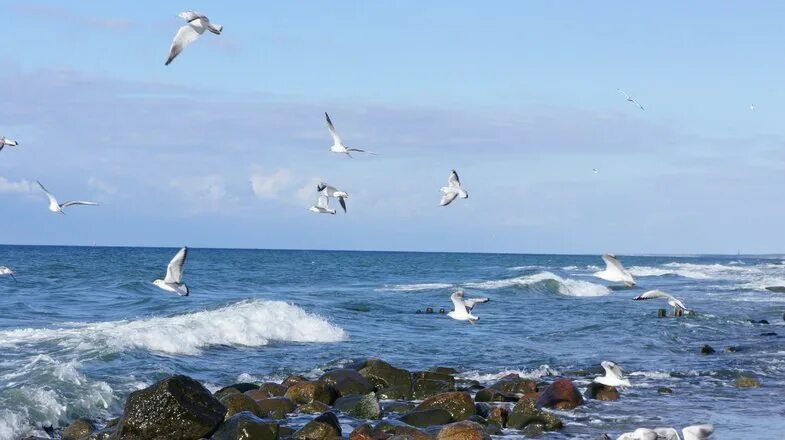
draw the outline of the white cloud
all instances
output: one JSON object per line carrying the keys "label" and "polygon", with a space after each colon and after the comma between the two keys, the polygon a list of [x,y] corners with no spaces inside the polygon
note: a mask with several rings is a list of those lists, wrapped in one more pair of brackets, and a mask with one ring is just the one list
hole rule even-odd
{"label": "white cloud", "polygon": [[4,177],[0,177],[0,193],[28,193],[32,192],[33,188],[32,183],[24,179],[17,182],[11,181]]}
{"label": "white cloud", "polygon": [[170,182],[171,187],[181,194],[184,199],[185,205],[189,207],[189,213],[194,214],[202,212],[219,212],[226,211],[235,206],[237,201],[236,197],[228,191],[225,183],[222,177],[217,175],[209,175],[207,176],[198,176],[190,178],[182,178],[172,179]]}
{"label": "white cloud", "polygon": [[270,174],[266,174],[260,170],[253,173],[250,179],[253,191],[257,197],[265,199],[274,199],[279,197],[280,193],[288,187],[292,180],[292,173],[286,169],[280,169]]}
{"label": "white cloud", "polygon": [[100,180],[93,177],[90,177],[87,182],[88,186],[101,192],[108,195],[113,195],[117,194],[117,188],[105,182]]}

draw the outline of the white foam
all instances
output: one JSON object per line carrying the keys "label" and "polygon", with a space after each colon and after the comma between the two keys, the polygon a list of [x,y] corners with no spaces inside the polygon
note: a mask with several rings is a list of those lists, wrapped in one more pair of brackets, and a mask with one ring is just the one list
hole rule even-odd
{"label": "white foam", "polygon": [[449,288],[454,286],[452,284],[442,283],[422,283],[418,284],[405,284],[397,285],[387,286],[375,290],[380,291],[394,291],[405,292],[414,291],[435,290]]}
{"label": "white foam", "polygon": [[709,279],[712,277],[705,273],[695,270],[672,268],[665,269],[656,267],[640,266],[633,266],[628,268],[628,270],[633,276],[640,277],[659,276],[674,275],[686,278],[697,279]]}
{"label": "white foam", "polygon": [[516,374],[522,378],[531,379],[537,379],[548,376],[556,376],[561,374],[560,372],[547,365],[541,365],[541,366],[532,370],[507,369],[494,373],[481,373],[477,371],[467,371],[456,376],[459,378],[470,380],[475,380],[484,383],[493,383],[506,376],[512,374]]}
{"label": "white foam", "polygon": [[565,295],[574,296],[602,296],[611,293],[610,289],[602,285],[584,281],[562,278],[550,272],[541,272],[536,274],[526,276],[465,284],[466,288],[487,289],[496,289],[517,286],[527,286],[539,283],[550,281],[558,283],[558,292]]}
{"label": "white foam", "polygon": [[345,331],[320,317],[309,313],[294,305],[277,301],[250,300],[237,303],[217,309],[167,317],[160,317],[136,320],[95,323],[74,323],[69,327],[54,329],[22,329],[0,332],[0,346],[47,342],[56,342],[62,346],[86,349],[97,348],[103,351],[115,352],[133,349],[142,349],[171,354],[198,354],[201,349],[211,346],[225,345],[255,347],[266,345],[271,341],[314,342],[336,342],[348,338]]}

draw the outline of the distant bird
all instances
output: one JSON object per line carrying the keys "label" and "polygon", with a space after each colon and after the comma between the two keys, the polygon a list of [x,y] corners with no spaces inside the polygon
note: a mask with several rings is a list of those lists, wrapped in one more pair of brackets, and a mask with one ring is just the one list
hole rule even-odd
{"label": "distant bird", "polygon": [[636,285],[635,281],[631,274],[627,271],[613,254],[604,254],[602,258],[606,264],[605,270],[596,272],[592,275],[601,279],[612,282],[622,282],[629,287],[632,287]]}
{"label": "distant bird", "polygon": [[328,197],[332,197],[337,199],[343,210],[345,212],[347,211],[345,199],[349,197],[347,193],[339,190],[332,186],[324,182],[320,182],[317,186],[317,191],[322,194]]}
{"label": "distant bird", "polygon": [[309,210],[316,213],[329,214],[336,214],[336,210],[329,208],[329,198],[323,194],[319,194],[316,205],[309,208]]}
{"label": "distant bird", "polygon": [[182,247],[177,253],[170,262],[167,267],[166,275],[164,279],[157,279],[153,281],[153,284],[166,291],[176,293],[182,296],[189,296],[189,289],[182,281],[184,269],[184,265],[187,257],[188,251],[188,247]]}
{"label": "distant bird", "polygon": [[663,291],[659,290],[650,290],[634,298],[634,300],[666,299],[670,306],[674,307],[674,312],[679,309],[687,313],[689,310],[681,300]]}
{"label": "distant bird", "polygon": [[461,321],[467,321],[473,324],[475,322],[479,320],[480,318],[471,314],[471,310],[476,304],[489,301],[487,298],[464,299],[464,292],[460,290],[455,292],[450,296],[454,306],[454,310],[449,312],[448,315],[453,319]]}
{"label": "distant bird", "polygon": [[448,185],[439,189],[443,194],[440,202],[440,206],[444,206],[448,205],[459,196],[464,199],[469,197],[468,193],[462,188],[457,172],[453,169],[448,179]]}
{"label": "distant bird", "polygon": [[754,104],[751,104],[749,109],[751,110],[749,111],[754,111],[755,109],[755,108]]}
{"label": "distant bird", "polygon": [[15,272],[10,268],[6,266],[0,266],[0,276],[11,276],[11,278],[15,281],[17,281],[15,277]]}
{"label": "distant bird", "polygon": [[178,16],[184,19],[188,23],[180,28],[175,36],[170,49],[168,58],[165,65],[169,65],[186,47],[195,41],[207,30],[217,35],[221,34],[223,26],[211,24],[208,18],[199,12],[191,11],[179,13]]}
{"label": "distant bird", "polygon": [[605,371],[605,375],[594,379],[593,381],[600,384],[613,387],[631,387],[630,382],[624,376],[622,368],[614,362],[610,361],[602,361],[601,365]]}
{"label": "distant bird", "polygon": [[328,114],[325,112],[326,121],[328,129],[332,136],[334,144],[330,147],[330,151],[334,153],[340,153],[345,154],[350,157],[352,157],[350,153],[353,152],[361,152],[376,155],[376,153],[360,149],[347,147],[343,142],[341,138],[338,134]]}
{"label": "distant bird", "polygon": [[78,205],[97,206],[98,203],[87,201],[69,201],[59,204],[56,198],[38,181],[36,181],[41,188],[46,194],[49,200],[49,210],[54,213],[64,214],[63,209],[70,206]]}
{"label": "distant bird", "polygon": [[636,100],[624,91],[620,89],[617,89],[620,93],[624,95],[626,101],[630,102],[636,105],[640,109],[645,111],[644,107]]}
{"label": "distant bird", "polygon": [[599,170],[597,168],[593,168],[593,170],[592,170],[594,174],[598,174]]}
{"label": "distant bird", "polygon": [[0,150],[1,152],[3,148],[7,146],[18,146],[18,142],[14,140],[9,139],[2,136],[0,136]]}
{"label": "distant bird", "polygon": [[713,433],[715,428],[713,424],[702,424],[700,425],[695,425],[689,426],[683,429],[682,432],[684,440],[704,440],[710,437]]}

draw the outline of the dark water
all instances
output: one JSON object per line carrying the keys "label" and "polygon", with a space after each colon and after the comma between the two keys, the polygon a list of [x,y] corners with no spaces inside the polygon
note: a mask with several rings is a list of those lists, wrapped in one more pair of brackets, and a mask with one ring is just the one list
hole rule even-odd
{"label": "dark water", "polygon": [[[576,410],[561,413],[567,428],[546,438],[594,438],[602,432],[617,434],[642,426],[681,426],[710,422],[717,426],[715,438],[778,438],[785,429],[785,341],[785,295],[766,291],[765,286],[785,285],[785,268],[780,259],[758,257],[620,257],[640,283],[636,289],[612,291],[591,275],[603,263],[598,256],[574,256],[191,249],[184,277],[193,294],[182,298],[157,289],[150,281],[161,276],[176,249],[39,247],[0,247],[0,263],[16,269],[18,282],[3,276],[0,285],[0,440],[41,432],[42,425],[64,426],[77,417],[107,418],[120,413],[127,394],[174,372],[190,375],[214,388],[238,381],[281,379],[291,372],[314,375],[357,358],[376,356],[411,370],[440,365],[457,367],[467,377],[489,382],[511,371],[534,378],[595,366],[605,359],[622,364],[633,385],[618,402],[590,402]],[[484,295],[492,300],[474,309],[482,320],[475,326],[440,315],[415,314],[417,309],[450,307],[449,295],[455,287],[465,288],[467,296]],[[636,294],[658,287],[677,295],[700,314],[680,319],[657,319],[656,312],[667,303],[631,301]],[[733,381],[742,373],[759,377],[762,388],[736,389]],[[700,356],[699,350],[706,342],[718,350],[714,356]],[[748,319],[768,319],[770,325],[750,324]],[[661,386],[673,388],[672,396],[657,393]],[[739,346],[738,353],[725,352],[727,346]],[[584,388],[590,378],[577,383]]]}

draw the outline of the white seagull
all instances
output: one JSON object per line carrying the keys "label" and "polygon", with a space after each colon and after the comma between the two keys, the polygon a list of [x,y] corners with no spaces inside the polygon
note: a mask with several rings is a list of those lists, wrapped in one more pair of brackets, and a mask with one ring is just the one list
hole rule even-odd
{"label": "white seagull", "polygon": [[443,194],[440,202],[440,206],[444,206],[448,205],[456,198],[460,196],[461,198],[465,199],[469,197],[468,193],[462,188],[457,172],[453,169],[448,179],[448,185],[439,189]]}
{"label": "white seagull", "polygon": [[3,148],[7,146],[18,146],[18,142],[17,141],[0,136],[0,150],[1,152]]}
{"label": "white seagull", "polygon": [[634,300],[665,299],[667,300],[668,304],[674,308],[674,312],[679,309],[687,313],[689,310],[681,300],[663,291],[659,290],[650,290],[634,298]]}
{"label": "white seagull", "polygon": [[0,276],[12,276],[10,277],[16,281],[17,281],[15,277],[15,272],[10,268],[6,266],[0,266]]}
{"label": "white seagull", "polygon": [[605,270],[596,272],[592,275],[601,279],[612,282],[622,282],[629,287],[632,287],[636,285],[635,281],[631,274],[624,268],[614,254],[605,254],[601,257],[606,264]]}
{"label": "white seagull", "polygon": [[754,104],[751,104],[749,109],[751,110],[749,111],[754,111],[755,109],[755,108]]}
{"label": "white seagull", "polygon": [[345,154],[350,157],[352,157],[350,153],[353,152],[361,152],[376,155],[376,153],[360,149],[347,147],[343,142],[341,138],[338,134],[328,114],[325,112],[326,121],[328,129],[332,136],[334,144],[330,147],[330,151],[334,153],[340,153]]}
{"label": "white seagull", "polygon": [[698,425],[694,425],[686,427],[682,430],[684,440],[704,440],[710,437],[713,433],[715,428],[713,424],[702,424]]}
{"label": "white seagull", "polygon": [[187,24],[180,28],[175,36],[170,49],[168,58],[165,65],[169,65],[186,47],[195,41],[207,30],[217,35],[221,34],[223,26],[211,24],[208,18],[204,15],[198,12],[192,11],[187,11],[177,15],[185,20]]}
{"label": "white seagull", "polygon": [[645,428],[639,428],[632,432],[624,433],[617,438],[617,440],[658,440],[659,436],[656,431],[651,429]]}
{"label": "white seagull", "polygon": [[329,198],[323,194],[319,194],[316,205],[309,208],[309,210],[316,213],[329,214],[336,214],[336,210],[329,208]]}
{"label": "white seagull", "polygon": [[349,197],[347,192],[341,191],[330,185],[324,182],[320,182],[317,186],[317,191],[322,194],[328,197],[333,197],[337,199],[343,210],[345,212],[347,211],[345,199]]}
{"label": "white seagull", "polygon": [[46,194],[49,200],[49,210],[54,213],[65,214],[63,209],[70,206],[78,205],[97,206],[98,203],[87,201],[67,201],[61,204],[59,204],[56,198],[38,181],[36,181],[41,188]]}
{"label": "white seagull", "polygon": [[463,321],[467,321],[473,324],[480,319],[480,318],[471,314],[471,311],[474,306],[479,303],[487,302],[488,298],[478,298],[464,299],[464,292],[460,290],[455,292],[451,295],[451,299],[454,305],[454,310],[449,312],[447,315],[456,320]]}
{"label": "white seagull", "polygon": [[631,387],[629,380],[625,379],[622,368],[614,362],[610,361],[602,361],[601,365],[605,371],[605,375],[594,379],[593,381],[600,384],[613,387]]}
{"label": "white seagull", "polygon": [[644,107],[636,100],[624,91],[620,89],[617,89],[620,93],[624,95],[626,101],[630,102],[636,105],[640,109],[645,111]]}
{"label": "white seagull", "polygon": [[[676,429],[669,427],[660,427],[652,429],[644,428],[639,428],[632,432],[625,433],[618,437],[617,440],[682,440]],[[701,425],[694,425],[684,428],[682,432],[684,440],[705,440],[709,438],[714,431],[714,426],[710,424],[705,424]]]}
{"label": "white seagull", "polygon": [[189,289],[182,281],[184,269],[184,265],[187,257],[188,251],[188,247],[182,247],[177,253],[168,265],[166,275],[164,279],[157,279],[153,281],[153,284],[160,288],[169,292],[177,293],[178,295],[185,296],[189,296]]}

